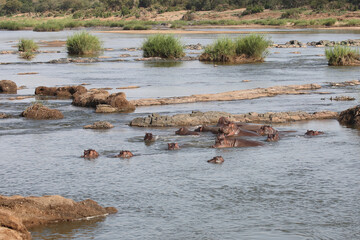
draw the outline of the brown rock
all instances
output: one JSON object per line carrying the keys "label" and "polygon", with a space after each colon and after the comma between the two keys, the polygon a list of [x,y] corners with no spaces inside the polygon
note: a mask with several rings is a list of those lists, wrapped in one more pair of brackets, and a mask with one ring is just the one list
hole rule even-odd
{"label": "brown rock", "polygon": [[111,123],[104,121],[100,121],[96,122],[92,123],[94,124],[84,126],[83,128],[86,129],[109,129],[114,127]]}
{"label": "brown rock", "polygon": [[11,117],[10,116],[4,113],[0,113],[0,119],[3,119]]}
{"label": "brown rock", "polygon": [[14,216],[9,212],[1,208],[0,213],[0,239],[7,240],[27,240],[31,239],[31,235],[30,232],[28,232],[26,228],[20,219]]}
{"label": "brown rock", "polygon": [[54,109],[51,109],[39,103],[36,103],[31,106],[27,108],[24,112],[22,112],[21,116],[24,117],[31,119],[41,120],[48,119],[48,120],[53,119],[61,119],[64,117],[62,113],[58,110]]}
{"label": "brown rock", "polygon": [[75,95],[73,94],[80,94],[85,93],[88,91],[87,90],[84,86],[78,85],[80,86],[75,86],[55,87],[50,87],[40,86],[35,89],[35,95],[48,96],[52,96],[62,98],[71,98]]}
{"label": "brown rock", "polygon": [[17,87],[16,83],[10,80],[1,80],[0,83],[0,93],[12,94],[16,94],[17,92]]}
{"label": "brown rock", "polygon": [[117,108],[115,108],[107,104],[100,104],[96,106],[96,108],[95,112],[98,113],[113,113],[117,112]]}
{"label": "brown rock", "polygon": [[81,93],[75,94],[73,96],[74,98],[72,104],[76,106],[85,107],[91,107],[95,108],[98,104],[107,104],[107,99],[109,95],[109,94],[107,91],[103,90],[93,90],[95,91],[90,91],[85,93]]}
{"label": "brown rock", "polygon": [[360,128],[360,105],[353,107],[341,112],[338,118],[338,121],[341,123],[339,124],[345,125],[349,127],[353,127]]}
{"label": "brown rock", "polygon": [[117,93],[115,93],[110,95],[107,100],[108,104],[115,108],[120,112],[132,112],[135,110],[135,106],[128,101],[127,102],[125,93],[121,92]]}

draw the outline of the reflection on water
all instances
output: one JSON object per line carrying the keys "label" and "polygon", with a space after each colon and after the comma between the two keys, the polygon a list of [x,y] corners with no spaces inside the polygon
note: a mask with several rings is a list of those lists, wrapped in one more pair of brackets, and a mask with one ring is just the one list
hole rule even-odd
{"label": "reflection on water", "polygon": [[[136,108],[135,113],[95,114],[93,109],[71,106],[71,99],[58,99],[46,98],[45,105],[58,109],[65,115],[64,119],[49,121],[28,120],[18,117],[36,98],[13,101],[8,99],[17,95],[0,94],[0,111],[15,116],[9,119],[0,119],[0,193],[4,195],[44,195],[59,194],[78,201],[90,198],[105,206],[115,206],[120,212],[103,219],[55,224],[31,229],[35,239],[282,239],[358,239],[360,234],[359,155],[360,130],[341,127],[336,120],[302,122],[274,125],[279,131],[287,131],[278,143],[265,143],[263,147],[228,149],[212,149],[216,137],[210,133],[196,137],[175,135],[176,128],[158,128],[152,129],[129,127],[128,123],[134,118],[154,113],[170,115],[194,111],[222,111],[234,113],[294,111],[298,110],[312,112],[323,110],[341,111],[359,103],[359,86],[336,88],[327,86],[327,82],[342,82],[359,78],[359,67],[328,67],[323,48],[297,48],[302,54],[290,54],[294,49],[270,49],[271,53],[262,64],[222,65],[205,64],[199,61],[179,62],[175,61],[153,62],[105,62],[89,64],[52,64],[0,65],[3,78],[15,81],[18,86],[25,85],[26,89],[18,90],[18,95],[32,95],[37,86],[57,86],[85,84],[87,88],[112,88],[111,93],[119,91],[116,87],[139,86],[135,89],[124,89],[128,99],[180,96],[284,85],[315,83],[321,84],[324,94],[286,95],[242,101],[197,103]],[[357,32],[310,30],[309,35],[289,30],[270,35],[275,43],[283,43],[294,38],[303,42],[322,40],[344,40],[358,37]],[[140,46],[146,35],[138,34],[94,33],[104,41],[104,47],[114,49],[103,54],[115,58],[124,53],[141,55],[141,51],[127,52],[120,49]],[[38,33],[27,31],[0,33],[0,50],[11,50],[14,41],[21,37],[38,40],[64,40],[74,32]],[[184,44],[210,44],[217,35],[183,35]],[[68,56],[64,47],[53,47],[61,53],[39,54],[34,61],[47,61]],[[106,131],[96,131],[82,128],[96,121],[110,121],[115,127]],[[79,157],[84,149],[94,148],[101,154],[98,159],[87,161]],[[151,132],[159,138],[152,145],[146,145],[142,140],[146,132]],[[341,102],[327,100],[338,95],[354,96],[357,101]],[[113,158],[122,150],[130,150],[136,155],[130,159]],[[226,160],[221,166],[209,164],[205,161],[220,155]],[[325,131],[324,135],[313,137],[303,137],[307,129]],[[0,55],[0,62],[18,62],[17,55]],[[178,151],[167,151],[168,142],[178,142],[182,148]],[[38,72],[38,75],[16,75],[21,72]]]}

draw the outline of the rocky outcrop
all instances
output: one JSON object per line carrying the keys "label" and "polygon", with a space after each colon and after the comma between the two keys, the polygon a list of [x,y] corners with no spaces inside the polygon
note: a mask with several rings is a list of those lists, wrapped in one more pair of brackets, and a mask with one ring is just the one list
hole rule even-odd
{"label": "rocky outcrop", "polygon": [[31,239],[30,233],[28,232],[26,228],[30,228],[35,226],[63,221],[69,221],[85,219],[88,217],[103,216],[118,212],[114,207],[106,208],[102,207],[96,202],[90,199],[78,202],[56,195],[52,196],[34,197],[10,196],[12,197],[0,196],[0,239]]}
{"label": "rocky outcrop", "polygon": [[199,43],[197,44],[193,44],[185,45],[185,49],[192,50],[202,50],[203,48],[203,46]]}
{"label": "rocky outcrop", "polygon": [[109,129],[114,127],[111,123],[104,121],[100,121],[96,122],[92,123],[94,124],[84,126],[83,128],[86,129]]}
{"label": "rocky outcrop", "polygon": [[360,81],[358,80],[351,80],[353,81],[337,82],[331,82],[328,84],[332,87],[342,87],[353,86],[360,85]]}
{"label": "rocky outcrop", "polygon": [[307,45],[298,41],[299,40],[289,40],[291,41],[284,43],[286,44],[273,44],[273,47],[278,48],[303,48],[307,47]]}
{"label": "rocky outcrop", "polygon": [[303,85],[299,85],[279,86],[264,88],[258,88],[245,90],[241,90],[211,94],[202,94],[180,97],[175,97],[152,99],[141,99],[129,101],[134,105],[139,106],[163,105],[172,104],[178,104],[199,102],[220,101],[244,100],[249,99],[253,99],[265,97],[272,97],[278,95],[303,94],[307,94],[312,93],[308,90],[314,90],[322,88],[317,84],[307,84]]}
{"label": "rocky outcrop", "polygon": [[1,80],[0,83],[0,93],[12,94],[16,94],[17,92],[17,87],[16,83],[10,80]]}
{"label": "rocky outcrop", "polygon": [[61,119],[64,117],[62,113],[58,110],[54,109],[51,109],[39,103],[36,103],[26,109],[25,111],[21,113],[21,116],[24,117],[31,119],[40,120]]}
{"label": "rocky outcrop", "polygon": [[354,107],[341,112],[338,118],[338,121],[341,123],[339,124],[345,125],[349,127],[353,127],[360,128],[360,105]]}
{"label": "rocky outcrop", "polygon": [[332,47],[336,45],[351,46],[360,46],[360,39],[348,39],[350,40],[338,41],[334,41],[324,40],[309,42],[307,44],[308,46],[321,47]]}
{"label": "rocky outcrop", "polygon": [[82,94],[74,94],[74,98],[72,104],[76,106],[96,108],[96,112],[100,113],[123,112],[131,112],[135,110],[135,106],[133,104],[126,100],[126,96],[124,92],[115,93],[110,95],[107,91],[94,89],[93,90]]}
{"label": "rocky outcrop", "polygon": [[336,119],[339,113],[327,111],[310,113],[304,112],[281,112],[277,113],[271,112],[261,114],[261,113],[233,114],[222,112],[211,111],[209,112],[193,112],[190,114],[178,114],[171,116],[162,116],[158,114],[152,114],[147,117],[143,118],[135,118],[130,122],[130,126],[147,127],[170,127],[185,126],[208,125],[212,125],[217,123],[220,117],[228,117],[232,121],[238,122],[257,123],[282,123],[296,121],[320,119]]}
{"label": "rocky outcrop", "polygon": [[62,98],[72,98],[74,94],[82,94],[87,92],[87,90],[84,86],[78,85],[80,86],[74,86],[54,87],[50,87],[40,86],[35,89],[35,95],[46,96],[52,96]]}

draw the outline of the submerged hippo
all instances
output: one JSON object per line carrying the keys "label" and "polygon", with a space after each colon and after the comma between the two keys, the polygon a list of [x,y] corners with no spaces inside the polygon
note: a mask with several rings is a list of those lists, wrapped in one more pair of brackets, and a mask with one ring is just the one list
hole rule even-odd
{"label": "submerged hippo", "polygon": [[133,157],[133,155],[130,151],[126,150],[121,150],[123,151],[120,151],[119,155],[116,155],[116,157],[123,158],[129,158]]}
{"label": "submerged hippo", "polygon": [[270,126],[268,125],[264,125],[260,127],[257,131],[257,133],[263,136],[265,135],[272,134],[276,134],[277,132],[277,130],[276,130]]}
{"label": "submerged hippo", "polygon": [[84,155],[80,156],[83,158],[93,159],[98,157],[99,155],[100,154],[93,149],[87,149],[89,150],[84,150]]}
{"label": "submerged hippo", "polygon": [[222,156],[215,156],[215,157],[207,161],[209,163],[220,164],[224,162],[224,160]]}
{"label": "submerged hippo", "polygon": [[144,141],[147,142],[151,142],[155,141],[155,138],[152,133],[146,133],[144,137]]}
{"label": "submerged hippo", "polygon": [[219,134],[221,135],[218,135],[214,145],[211,147],[216,148],[222,148],[241,147],[250,147],[261,146],[264,144],[260,142],[247,140],[235,138],[228,138],[223,134]]}
{"label": "submerged hippo", "polygon": [[310,136],[315,136],[320,135],[325,133],[321,131],[307,130],[307,133],[306,131],[305,135]]}
{"label": "submerged hippo", "polygon": [[258,136],[260,135],[254,132],[243,129],[236,124],[234,123],[230,123],[220,128],[220,132],[224,133],[226,137],[227,136]]}
{"label": "submerged hippo", "polygon": [[223,127],[221,126],[227,125],[232,122],[230,120],[228,117],[220,117],[217,124],[218,127]]}
{"label": "submerged hippo", "polygon": [[268,142],[272,142],[279,141],[280,137],[279,138],[279,134],[278,132],[274,134],[268,134],[266,141]]}
{"label": "submerged hippo", "polygon": [[175,150],[180,149],[179,145],[177,144],[179,143],[168,143],[168,150]]}
{"label": "submerged hippo", "polygon": [[211,132],[215,134],[218,134],[220,131],[220,127],[213,127],[204,125],[202,126],[201,126],[196,129],[195,128],[195,132]]}
{"label": "submerged hippo", "polygon": [[199,133],[194,131],[191,131],[185,127],[181,127],[180,129],[175,132],[175,134],[180,135],[199,135]]}

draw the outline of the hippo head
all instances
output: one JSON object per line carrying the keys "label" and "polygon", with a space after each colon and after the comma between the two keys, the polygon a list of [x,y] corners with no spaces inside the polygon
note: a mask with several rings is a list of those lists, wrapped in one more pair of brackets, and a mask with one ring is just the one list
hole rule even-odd
{"label": "hippo head", "polygon": [[305,135],[310,136],[315,136],[320,135],[325,133],[321,131],[307,130],[307,133],[306,131]]}
{"label": "hippo head", "polygon": [[222,134],[218,134],[216,139],[215,142],[215,143],[212,147],[214,148],[229,147],[229,144],[226,138],[224,133],[220,133]]}
{"label": "hippo head", "polygon": [[268,134],[266,141],[271,142],[279,141],[280,137],[279,139],[279,135],[277,132],[273,134]]}
{"label": "hippo head", "polygon": [[124,150],[120,151],[119,155],[115,156],[117,157],[124,158],[130,158],[134,155],[129,151],[127,150]]}
{"label": "hippo head", "polygon": [[93,159],[91,158],[96,158],[100,155],[93,149],[87,149],[89,150],[84,150],[84,155],[80,157],[86,158]]}
{"label": "hippo head", "polygon": [[227,125],[231,122],[229,118],[227,117],[220,117],[218,121],[217,126],[220,126]]}
{"label": "hippo head", "polygon": [[180,149],[180,148],[178,144],[179,143],[168,143],[168,150],[173,150]]}
{"label": "hippo head", "polygon": [[155,140],[152,133],[146,133],[144,137],[144,141],[155,141]]}
{"label": "hippo head", "polygon": [[201,126],[197,128],[193,131],[198,132],[204,132],[204,126]]}
{"label": "hippo head", "polygon": [[263,135],[272,134],[276,134],[277,131],[275,129],[268,125],[263,125],[263,127],[262,125],[258,131],[257,130],[258,134]]}
{"label": "hippo head", "polygon": [[224,162],[224,160],[222,156],[217,156],[207,161],[209,163],[220,164]]}
{"label": "hippo head", "polygon": [[188,131],[188,129],[184,127],[181,127],[180,129],[175,132],[175,134],[180,135],[185,135]]}
{"label": "hippo head", "polygon": [[238,130],[239,130],[238,126],[234,123],[231,122],[226,125],[224,125],[221,129],[222,132],[227,136],[235,135],[237,131]]}

